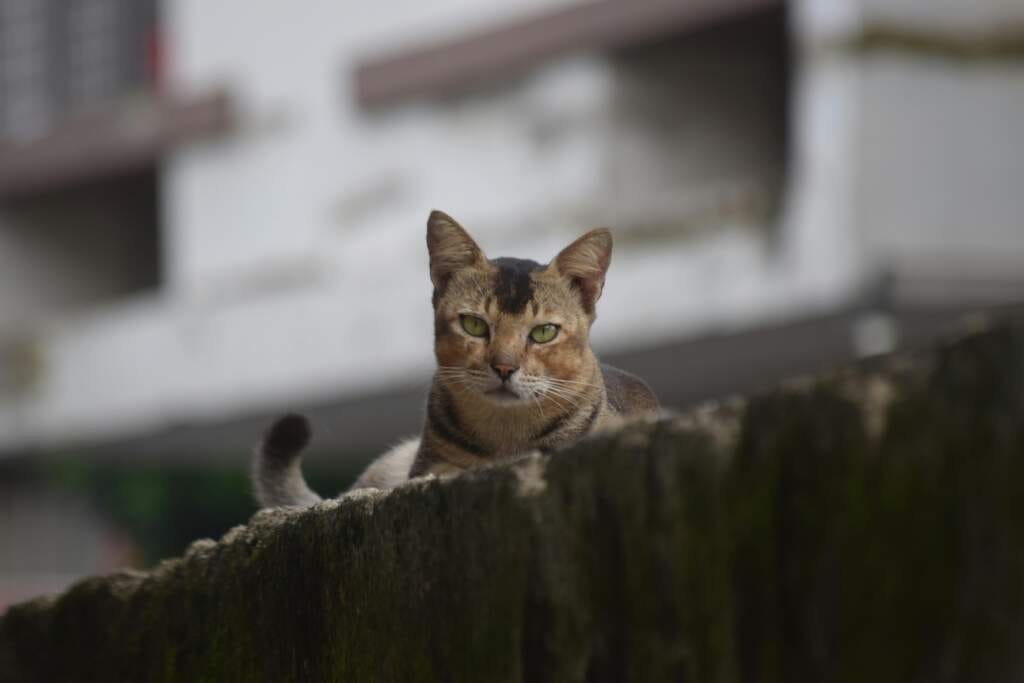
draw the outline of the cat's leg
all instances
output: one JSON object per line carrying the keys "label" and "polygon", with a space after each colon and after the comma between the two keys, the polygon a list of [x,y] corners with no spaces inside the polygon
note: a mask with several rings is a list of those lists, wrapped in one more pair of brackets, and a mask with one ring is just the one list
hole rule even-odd
{"label": "cat's leg", "polygon": [[369,465],[349,489],[349,491],[368,488],[389,489],[408,481],[410,469],[416,456],[420,443],[419,437],[401,442],[379,457]]}
{"label": "cat's leg", "polygon": [[443,479],[447,479],[455,476],[466,470],[447,462],[440,461],[430,465],[422,476],[427,477],[434,477]]}

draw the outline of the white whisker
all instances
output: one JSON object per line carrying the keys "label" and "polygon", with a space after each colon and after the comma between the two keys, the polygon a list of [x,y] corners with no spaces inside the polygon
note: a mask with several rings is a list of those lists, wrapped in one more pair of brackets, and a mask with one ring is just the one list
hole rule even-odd
{"label": "white whisker", "polygon": [[561,400],[553,395],[545,394],[545,397],[554,404],[560,411],[564,412],[568,412],[571,407]]}
{"label": "white whisker", "polygon": [[578,408],[580,404],[575,397],[559,391],[550,388],[545,392],[545,395],[552,399],[556,404],[563,405],[567,404],[573,408]]}
{"label": "white whisker", "polygon": [[565,391],[552,387],[547,390],[548,392],[559,396],[576,404],[582,401],[583,397],[579,394]]}
{"label": "white whisker", "polygon": [[569,380],[554,378],[547,378],[548,381],[553,384],[565,387],[592,387],[596,388],[602,386],[596,383],[573,380]]}

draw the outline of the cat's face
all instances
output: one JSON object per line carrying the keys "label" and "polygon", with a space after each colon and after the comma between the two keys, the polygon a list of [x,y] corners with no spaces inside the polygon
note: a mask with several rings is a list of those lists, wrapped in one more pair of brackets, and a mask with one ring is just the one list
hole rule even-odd
{"label": "cat's face", "polygon": [[446,214],[434,211],[429,218],[427,238],[434,286],[435,346],[439,379],[453,389],[477,393],[493,403],[508,405],[541,400],[572,405],[572,399],[592,380],[593,362],[588,336],[611,256],[612,238],[606,229],[593,230],[569,245],[547,266],[526,260],[503,258],[488,260],[466,231]]}

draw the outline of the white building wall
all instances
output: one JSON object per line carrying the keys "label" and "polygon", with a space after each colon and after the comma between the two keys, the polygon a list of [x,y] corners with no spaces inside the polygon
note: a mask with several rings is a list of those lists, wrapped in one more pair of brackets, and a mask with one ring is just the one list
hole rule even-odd
{"label": "white building wall", "polygon": [[[797,248],[809,232],[774,229],[763,216],[735,211],[704,230],[668,229],[668,238],[646,239],[644,207],[660,207],[663,216],[724,197],[762,192],[763,167],[777,176],[784,158],[756,151],[782,148],[779,119],[748,130],[752,101],[738,90],[736,99],[700,104],[723,75],[764,81],[760,60],[722,51],[691,55],[692,66],[662,84],[680,89],[676,99],[636,81],[629,63],[586,54],[559,60],[499,88],[440,100],[420,100],[377,113],[358,110],[343,78],[358,58],[378,48],[437,38],[552,3],[403,3],[387,7],[331,3],[262,3],[180,0],[166,4],[172,85],[183,90],[226,84],[240,105],[240,128],[227,138],[186,148],[169,158],[163,177],[168,284],[161,294],[54,324],[43,335],[45,372],[32,392],[0,404],[0,448],[139,433],[182,422],[215,421],[237,414],[423,381],[432,366],[430,293],[424,240],[425,216],[435,206],[458,216],[489,252],[547,259],[579,233],[610,215],[620,237],[594,336],[599,349],[643,348],[709,329],[749,325],[827,306],[844,297],[851,284],[829,235]],[[647,129],[648,111],[670,122],[660,134]],[[689,81],[693,104],[688,114],[678,115]],[[708,166],[701,192],[692,192],[702,166]],[[644,168],[643,157],[658,152],[659,135],[666,148]]]}
{"label": "white building wall", "polygon": [[[652,136],[630,99],[671,116],[681,102],[631,80],[624,62],[601,55],[571,55],[498,87],[443,99],[422,99],[381,111],[360,111],[344,78],[357,58],[381,49],[436,39],[558,3],[523,0],[498,4],[454,0],[376,4],[323,2],[167,0],[165,10],[171,85],[186,90],[225,84],[237,99],[241,125],[231,136],[182,149],[170,158],[162,174],[168,283],[160,293],[99,311],[56,319],[38,334],[45,370],[30,392],[0,397],[0,449],[140,433],[183,422],[215,421],[257,409],[271,409],[424,381],[432,363],[430,294],[423,234],[428,210],[441,207],[463,221],[490,253],[547,259],[578,233],[610,215],[619,240],[593,339],[600,350],[650,347],[712,329],[749,326],[840,307],[854,299],[877,264],[873,249],[886,246],[865,222],[900,224],[905,209],[877,199],[901,194],[866,182],[908,142],[897,138],[877,157],[865,149],[866,132],[888,125],[878,99],[900,85],[901,71],[867,72],[856,56],[820,52],[805,56],[793,85],[791,159],[781,224],[771,226],[758,213],[730,213],[706,230],[669,225],[666,238],[651,239],[645,207],[683,214],[718,192],[758,195],[780,129],[734,107],[757,107],[757,98],[724,103],[723,116],[696,111]],[[796,4],[801,46],[864,18],[861,5],[807,0]],[[946,188],[939,173],[906,184],[931,193]],[[890,110],[897,121],[913,115],[910,99]],[[722,124],[733,119],[750,126],[734,136]],[[704,153],[715,173],[696,175]],[[744,67],[726,59],[721,68],[743,74]],[[670,150],[645,168],[644,157]],[[672,162],[692,153],[695,165]],[[677,83],[685,106],[687,82]]]}
{"label": "white building wall", "polygon": [[43,320],[89,308],[125,292],[155,287],[159,279],[156,215],[152,208],[155,189],[151,176],[126,179],[106,191],[93,188],[67,190],[54,196],[39,196],[0,206],[0,345],[6,335],[20,332]]}
{"label": "white building wall", "polygon": [[[860,170],[857,189],[860,222],[867,247],[879,263],[906,276],[933,280],[966,281],[965,286],[1004,280],[1018,291],[1024,280],[1024,60],[1016,64],[994,62],[947,64],[940,60],[923,60],[896,55],[863,61],[860,73],[864,110],[858,158]],[[947,296],[948,285],[931,296]],[[890,181],[893,176],[903,179],[898,185]]]}
{"label": "white building wall", "polygon": [[1012,46],[1021,40],[1014,32],[1024,21],[1024,3],[993,0],[965,3],[948,0],[861,0],[839,3],[828,0],[799,2],[798,23],[805,47],[805,66],[809,71],[842,73],[849,104],[845,154],[838,165],[844,168],[850,233],[866,270],[893,276],[895,300],[916,305],[931,306],[1019,301],[1024,290],[1024,76],[1024,60]]}

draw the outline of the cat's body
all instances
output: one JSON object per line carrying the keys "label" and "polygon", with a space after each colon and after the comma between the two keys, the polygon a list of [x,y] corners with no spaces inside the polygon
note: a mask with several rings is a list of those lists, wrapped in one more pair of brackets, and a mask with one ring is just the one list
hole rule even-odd
{"label": "cat's body", "polygon": [[[390,488],[418,475],[448,475],[533,451],[547,452],[571,445],[587,434],[625,416],[655,413],[659,406],[653,393],[639,378],[598,362],[589,345],[589,330],[611,257],[611,236],[607,230],[590,231],[561,252],[548,266],[521,259],[488,259],[468,234],[451,218],[436,210],[429,218],[427,238],[434,289],[436,371],[428,399],[425,424],[420,438],[403,442],[374,461],[351,488]],[[259,448],[254,465],[254,484],[258,500],[263,506],[311,504],[319,499],[302,480],[299,455],[310,435],[305,419],[293,415],[281,419],[270,429]]]}

